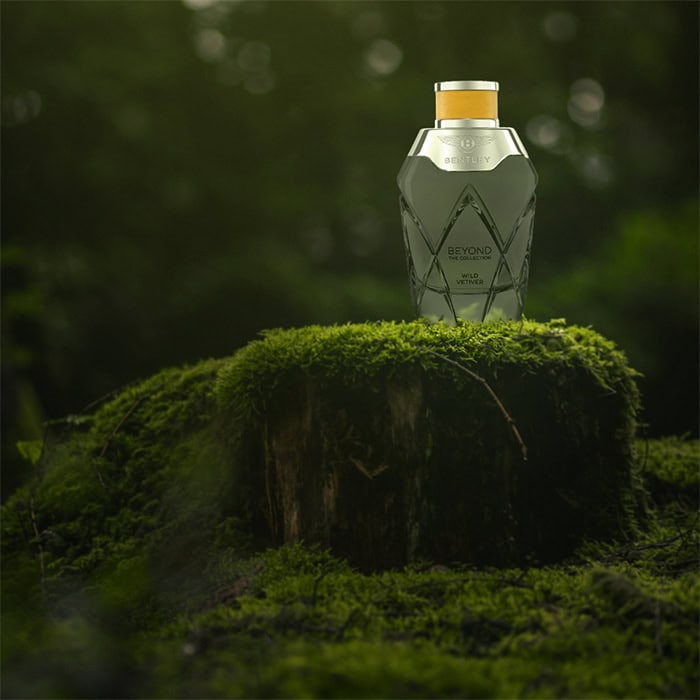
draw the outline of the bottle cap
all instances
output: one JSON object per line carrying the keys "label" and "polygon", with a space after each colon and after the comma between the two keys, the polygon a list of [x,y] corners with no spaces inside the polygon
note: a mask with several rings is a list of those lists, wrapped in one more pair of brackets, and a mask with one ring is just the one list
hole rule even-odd
{"label": "bottle cap", "polygon": [[499,88],[498,82],[477,80],[473,81],[448,81],[435,83],[436,105],[436,121],[464,119],[493,120],[498,120],[498,102],[497,95]]}

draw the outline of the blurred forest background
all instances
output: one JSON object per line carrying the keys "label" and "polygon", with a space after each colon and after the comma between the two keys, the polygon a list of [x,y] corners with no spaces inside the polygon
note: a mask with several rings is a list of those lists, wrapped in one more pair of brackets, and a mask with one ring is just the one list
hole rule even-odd
{"label": "blurred forest background", "polygon": [[620,344],[641,373],[649,435],[698,431],[698,2],[221,2],[165,2],[2,2],[2,306],[3,498],[7,497],[26,472],[14,442],[42,438],[45,420],[76,412],[112,390],[164,367],[229,354],[268,327],[412,317],[397,201],[396,174],[419,128],[433,125],[433,81],[456,79],[499,80],[501,124],[518,129],[540,175],[527,316],[542,321],[555,316],[594,327]]}

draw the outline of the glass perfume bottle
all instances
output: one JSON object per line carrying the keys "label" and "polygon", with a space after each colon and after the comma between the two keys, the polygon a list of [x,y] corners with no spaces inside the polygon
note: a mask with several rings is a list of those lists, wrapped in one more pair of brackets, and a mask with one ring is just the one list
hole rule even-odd
{"label": "glass perfume bottle", "polygon": [[435,322],[455,323],[459,319],[474,321],[521,318],[526,296],[535,205],[536,172],[523,145],[514,129],[499,126],[497,100],[499,84],[491,81],[451,81],[436,83],[436,127],[421,129],[398,175],[401,212],[411,291],[417,315]]}

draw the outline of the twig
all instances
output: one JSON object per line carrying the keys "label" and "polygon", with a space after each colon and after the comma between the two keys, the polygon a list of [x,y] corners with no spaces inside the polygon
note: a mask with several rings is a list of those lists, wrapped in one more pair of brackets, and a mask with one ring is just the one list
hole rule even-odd
{"label": "twig", "polygon": [[361,461],[350,456],[349,460],[361,473],[371,480],[389,468],[389,466],[385,464],[379,465],[375,470],[371,471],[367,468],[364,465]]}
{"label": "twig", "polygon": [[130,382],[107,393],[92,401],[81,409],[75,414],[63,418],[55,419],[50,419],[45,421],[46,433],[42,447],[42,457],[43,457],[49,429],[51,425],[64,425],[64,427],[57,436],[56,441],[60,442],[77,419],[84,416],[90,411],[121,392],[134,385],[135,382]]}
{"label": "twig", "polygon": [[[635,557],[644,551],[655,549],[663,549],[672,545],[680,540],[682,545],[685,545],[688,537],[694,532],[700,513],[698,513],[693,523],[686,529],[667,539],[643,544],[632,544],[619,548],[605,556],[600,560],[606,563],[616,562],[620,559],[627,561],[633,561]],[[677,562],[672,566],[680,567],[698,560],[689,560],[682,562]]]}
{"label": "twig", "polygon": [[338,630],[335,636],[334,642],[339,642],[343,640],[345,633],[350,625],[360,613],[360,608],[353,608],[342,625]]}
{"label": "twig", "polygon": [[42,595],[46,599],[45,575],[44,550],[37,523],[34,507],[34,500],[32,496],[29,501],[30,515],[35,536],[39,553],[40,572],[41,580],[40,579]]}
{"label": "twig", "polygon": [[108,448],[111,441],[124,424],[136,409],[150,394],[145,394],[137,399],[132,405],[112,431],[109,436],[102,449],[99,456],[100,458],[104,456]]}
{"label": "twig", "polygon": [[477,380],[489,394],[496,404],[510,428],[519,446],[523,461],[527,461],[527,448],[514,421],[497,395],[485,379],[462,364],[446,356],[432,350],[426,348],[422,348],[423,352],[434,356],[456,367],[464,372],[473,379]]}
{"label": "twig", "polygon": [[101,396],[95,399],[78,411],[77,415],[81,415],[86,413],[108,400],[127,389],[135,384],[133,381],[116,388]]}
{"label": "twig", "polygon": [[[43,478],[45,471],[46,454],[49,434],[49,426],[47,422],[44,426],[44,432],[40,454],[36,464],[38,466],[30,492],[29,503],[29,511],[32,527],[37,545],[39,555],[40,573],[40,585],[43,598],[46,599],[44,548],[38,527],[34,505],[34,497]],[[26,531],[20,517],[21,527],[26,538]]]}
{"label": "twig", "polygon": [[[112,440],[128,419],[143,401],[151,395],[149,394],[145,394],[138,398],[131,406],[111,432],[103,446],[98,458],[101,459],[105,454]],[[102,475],[97,465],[95,463],[95,472],[102,486],[107,490],[107,487]]]}
{"label": "twig", "polygon": [[620,549],[612,555],[612,557],[623,556],[633,552],[639,552],[651,549],[659,549],[667,547],[680,540],[684,540],[695,527],[695,523],[687,529],[668,539],[655,542],[637,545]]}

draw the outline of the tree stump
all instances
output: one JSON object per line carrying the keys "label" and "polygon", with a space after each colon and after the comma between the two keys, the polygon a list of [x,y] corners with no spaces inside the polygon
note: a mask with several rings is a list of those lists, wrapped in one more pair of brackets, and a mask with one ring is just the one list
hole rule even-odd
{"label": "tree stump", "polygon": [[249,477],[260,516],[259,526],[279,542],[298,541],[325,546],[363,570],[381,569],[423,559],[445,563],[456,561],[502,566],[553,561],[568,555],[583,539],[612,537],[628,524],[630,506],[632,452],[638,396],[633,372],[614,345],[589,329],[566,326],[563,322],[468,324],[451,327],[413,322],[314,327],[273,332],[246,347],[219,376],[218,395],[245,426],[243,442],[248,450]]}

